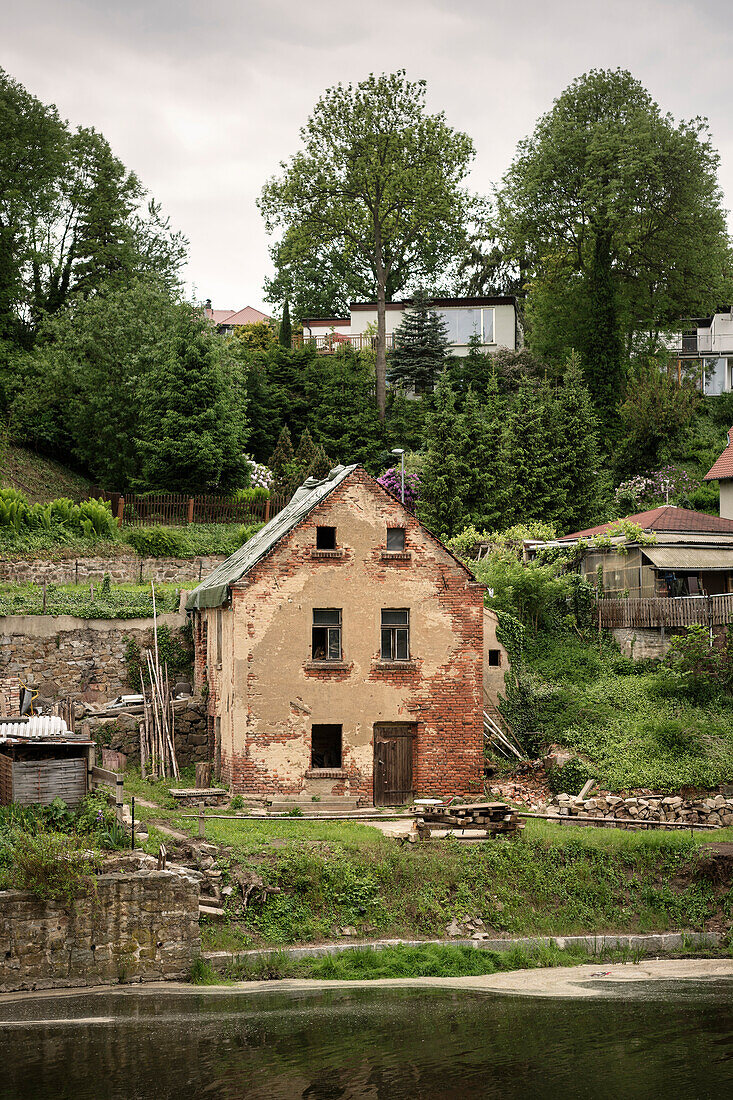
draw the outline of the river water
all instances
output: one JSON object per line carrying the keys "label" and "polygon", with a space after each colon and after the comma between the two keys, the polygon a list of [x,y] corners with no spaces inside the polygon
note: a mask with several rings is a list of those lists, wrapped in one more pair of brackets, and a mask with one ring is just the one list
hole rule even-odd
{"label": "river water", "polygon": [[600,980],[601,997],[583,1000],[442,991],[345,989],[291,993],[204,992],[131,994],[118,992],[0,1000],[0,1099],[11,1100],[220,1100],[306,1098],[310,1100],[401,1100],[541,1097],[545,1100],[667,1098],[678,1100],[722,1100],[733,1095],[733,987],[722,982],[655,983],[605,987]]}

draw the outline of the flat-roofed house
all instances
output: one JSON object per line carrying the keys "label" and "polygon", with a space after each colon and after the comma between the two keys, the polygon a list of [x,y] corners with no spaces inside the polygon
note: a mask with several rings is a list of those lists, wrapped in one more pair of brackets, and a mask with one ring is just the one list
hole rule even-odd
{"label": "flat-roofed house", "polygon": [[[474,334],[478,336],[483,350],[488,352],[501,349],[516,350],[522,346],[522,330],[518,315],[516,298],[512,296],[495,296],[468,298],[436,298],[431,300],[431,306],[441,317],[447,325],[450,355],[463,356],[468,353],[470,340]],[[347,342],[357,349],[374,347],[377,319],[377,304],[373,302],[351,302],[349,317],[311,317],[303,319],[303,336],[294,336],[294,346],[302,342],[314,344],[320,352],[336,351],[339,345]],[[386,341],[388,350],[394,347],[394,334],[411,305],[411,300],[389,302],[386,305]]]}

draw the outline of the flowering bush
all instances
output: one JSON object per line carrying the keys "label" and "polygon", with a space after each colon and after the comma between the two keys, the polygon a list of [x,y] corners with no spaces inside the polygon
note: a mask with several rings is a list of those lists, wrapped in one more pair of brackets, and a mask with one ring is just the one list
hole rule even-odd
{"label": "flowering bush", "polygon": [[[420,478],[415,474],[406,473],[404,484],[404,504],[410,511],[414,511],[419,498]],[[377,479],[378,483],[399,499],[401,496],[401,468],[390,467]]]}
{"label": "flowering bush", "polygon": [[690,476],[683,468],[670,465],[646,476],[638,475],[627,480],[616,489],[615,498],[618,504],[625,510],[631,512],[667,503],[675,503],[688,499],[691,493],[700,488],[701,482]]}
{"label": "flowering bush", "polygon": [[250,484],[252,488],[260,488],[271,489],[273,482],[273,475],[270,469],[266,465],[257,462],[250,456],[246,456],[247,464],[249,468]]}

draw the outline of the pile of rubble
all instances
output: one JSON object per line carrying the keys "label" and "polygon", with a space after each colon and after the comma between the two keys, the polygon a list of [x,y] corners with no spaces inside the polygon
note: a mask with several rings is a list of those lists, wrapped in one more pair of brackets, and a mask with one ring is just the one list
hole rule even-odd
{"label": "pile of rubble", "polygon": [[540,808],[541,812],[557,817],[580,816],[603,819],[620,818],[632,824],[637,821],[669,822],[723,826],[733,825],[733,798],[719,795],[695,799],[684,799],[680,796],[649,795],[625,798],[617,795],[599,793],[585,798],[562,793],[552,798],[546,805]]}
{"label": "pile of rubble", "polygon": [[267,894],[280,892],[279,888],[266,885],[258,874],[242,867],[232,866],[225,873],[218,864],[222,853],[217,846],[200,841],[184,842],[172,841],[172,851],[162,848],[157,858],[140,850],[116,853],[106,858],[102,869],[105,873],[116,872],[134,872],[145,875],[164,870],[177,874],[199,885],[199,915],[213,920],[222,919],[227,915],[241,915],[250,903],[264,900]]}

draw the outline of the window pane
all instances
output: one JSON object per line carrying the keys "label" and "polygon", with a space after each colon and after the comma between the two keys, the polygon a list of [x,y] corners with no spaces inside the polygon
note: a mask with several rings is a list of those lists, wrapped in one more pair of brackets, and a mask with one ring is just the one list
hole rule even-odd
{"label": "window pane", "polygon": [[404,528],[387,528],[387,551],[403,551],[405,546],[405,532]]}
{"label": "window pane", "polygon": [[341,618],[341,613],[340,609],[314,609],[313,614],[313,623],[319,625],[323,625],[340,624]]}
{"label": "window pane", "polygon": [[481,334],[481,309],[463,309],[456,311],[456,332],[457,338],[456,342],[460,344],[467,344],[470,338],[475,333]]}
{"label": "window pane", "polygon": [[339,660],[341,656],[340,629],[336,628],[333,628],[328,630],[328,658],[334,660]]}
{"label": "window pane", "polygon": [[407,626],[409,621],[408,617],[410,612],[406,609],[387,609],[382,611],[382,626],[392,625],[401,626]]}
{"label": "window pane", "polygon": [[494,339],[494,312],[493,308],[482,309],[483,317],[483,344],[493,343]]}
{"label": "window pane", "polygon": [[327,629],[320,627],[314,627],[312,631],[312,660],[322,660],[326,659],[327,653]]}
{"label": "window pane", "polygon": [[453,310],[437,310],[438,315],[445,321],[447,328],[447,338],[449,343],[457,343],[456,330],[457,332],[456,324],[457,311]]}
{"label": "window pane", "polygon": [[381,635],[381,658],[384,660],[392,660],[392,646],[391,642],[392,636],[392,631],[388,628],[382,628]]}
{"label": "window pane", "polygon": [[409,655],[408,646],[408,631],[405,629],[398,629],[395,631],[396,635],[396,659],[401,660],[407,660]]}

